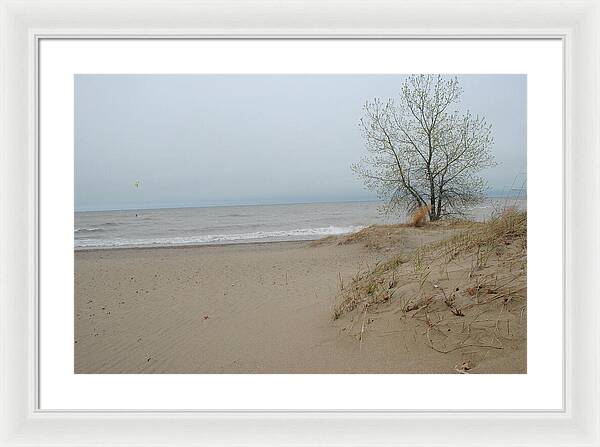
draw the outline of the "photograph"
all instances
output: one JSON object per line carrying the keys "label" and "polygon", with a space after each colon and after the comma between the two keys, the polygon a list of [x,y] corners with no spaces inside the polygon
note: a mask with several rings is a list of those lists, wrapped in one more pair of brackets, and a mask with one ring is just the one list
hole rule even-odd
{"label": "photograph", "polygon": [[527,74],[398,73],[392,74],[74,74],[74,341],[74,374],[527,374]]}

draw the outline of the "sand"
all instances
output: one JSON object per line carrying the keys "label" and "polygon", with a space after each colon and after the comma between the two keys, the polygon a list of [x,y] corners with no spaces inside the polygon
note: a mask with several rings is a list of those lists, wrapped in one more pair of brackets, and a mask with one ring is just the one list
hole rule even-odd
{"label": "sand", "polygon": [[[342,286],[346,287],[357,273],[371,268],[394,252],[410,252],[424,243],[447,237],[446,230],[410,229],[397,237],[384,231],[380,237],[394,244],[377,244],[354,241],[344,243],[331,239],[323,243],[291,242],[172,248],[148,248],[75,251],[75,373],[457,373],[456,365],[465,362],[464,349],[445,354],[430,349],[423,335],[422,327],[416,319],[400,318],[392,304],[365,315],[358,310],[332,321],[333,306]],[[526,343],[521,341],[503,349],[479,350],[475,373],[521,373],[526,371]]]}

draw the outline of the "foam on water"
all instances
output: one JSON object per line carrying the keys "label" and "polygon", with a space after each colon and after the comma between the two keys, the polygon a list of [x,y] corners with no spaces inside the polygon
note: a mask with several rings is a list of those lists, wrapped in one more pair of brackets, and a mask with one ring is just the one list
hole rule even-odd
{"label": "foam on water", "polygon": [[284,231],[260,231],[248,233],[232,234],[223,234],[177,237],[172,237],[129,239],[107,239],[103,240],[87,239],[79,239],[75,240],[75,248],[82,248],[138,247],[161,246],[200,245],[220,244],[267,241],[297,241],[318,239],[325,236],[346,234],[354,232],[364,228],[363,226],[354,226],[342,227],[328,226],[330,227],[296,229]]}
{"label": "foam on water", "polygon": [[84,232],[88,232],[103,231],[101,228],[75,228],[74,232],[77,233]]}

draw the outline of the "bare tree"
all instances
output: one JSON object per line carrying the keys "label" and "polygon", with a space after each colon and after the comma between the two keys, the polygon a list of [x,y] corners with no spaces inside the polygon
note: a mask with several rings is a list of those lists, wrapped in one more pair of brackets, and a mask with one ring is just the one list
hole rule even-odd
{"label": "bare tree", "polygon": [[467,208],[482,201],[488,186],[485,179],[477,174],[483,169],[495,165],[491,149],[493,145],[491,127],[483,117],[474,116],[469,112],[461,113],[450,108],[459,102],[462,91],[457,78],[446,79],[442,76],[422,75],[413,75],[404,80],[397,103],[391,99],[384,101],[377,99],[366,103],[360,125],[366,142],[368,156],[351,168],[363,178],[368,188],[376,190],[380,198],[386,201],[385,209],[389,212],[401,208],[412,210],[424,206],[429,206],[429,218],[433,221],[448,215],[463,214]]}

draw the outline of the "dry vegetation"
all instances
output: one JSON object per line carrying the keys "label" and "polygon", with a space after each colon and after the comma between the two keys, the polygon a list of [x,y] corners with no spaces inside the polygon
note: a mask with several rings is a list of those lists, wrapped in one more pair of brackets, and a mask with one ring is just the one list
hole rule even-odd
{"label": "dry vegetation", "polygon": [[407,225],[400,224],[398,225],[374,225],[370,226],[351,234],[340,236],[331,236],[316,240],[311,243],[312,246],[316,246],[334,243],[338,245],[345,245],[357,243],[363,244],[366,248],[378,250],[402,246],[405,238],[405,229]]}
{"label": "dry vegetation", "polygon": [[[418,333],[431,349],[444,354],[468,348],[472,354],[455,366],[458,372],[469,372],[491,350],[498,350],[524,343],[526,336],[526,313],[527,309],[526,280],[527,256],[526,245],[527,213],[510,208],[500,212],[486,223],[460,221],[451,223],[432,222],[417,231],[446,226],[454,231],[443,239],[429,243],[410,252],[405,251],[389,257],[366,271],[360,272],[345,287],[341,284],[341,289],[333,311],[334,320],[346,318],[352,322],[350,333],[362,341],[374,316],[384,314],[417,325]],[[370,227],[346,238],[345,240],[368,240],[374,232],[382,230],[375,227]],[[401,233],[412,230],[406,226],[398,226],[394,238],[401,239]],[[388,227],[386,233],[395,233]]]}
{"label": "dry vegetation", "polygon": [[419,227],[425,224],[427,219],[428,214],[431,209],[431,206],[424,206],[420,207],[414,211],[411,217],[411,225],[417,227]]}
{"label": "dry vegetation", "polygon": [[370,226],[351,234],[330,236],[313,241],[310,245],[315,246],[330,244],[345,245],[358,243],[369,249],[385,252],[405,252],[419,247],[423,244],[414,245],[416,241],[426,244],[438,241],[452,235],[471,224],[467,221],[456,219],[448,219],[420,225],[405,224],[375,225]]}

